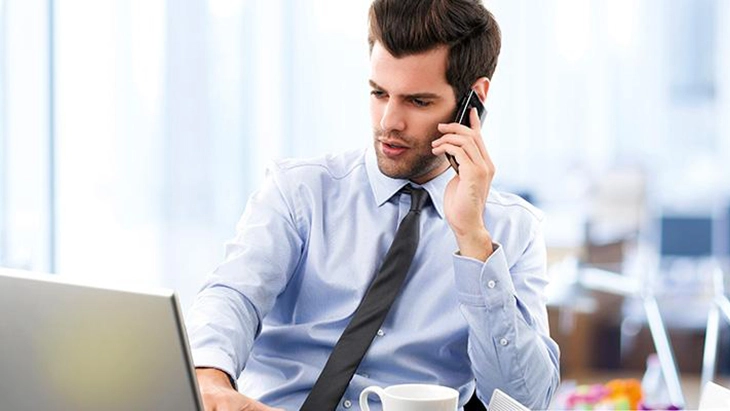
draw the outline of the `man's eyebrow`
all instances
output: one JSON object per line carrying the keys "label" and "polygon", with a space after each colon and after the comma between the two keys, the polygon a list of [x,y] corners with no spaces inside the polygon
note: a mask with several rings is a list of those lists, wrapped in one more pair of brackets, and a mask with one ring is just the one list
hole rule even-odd
{"label": "man's eyebrow", "polygon": [[[435,93],[422,92],[422,93],[406,94],[402,96],[409,98],[426,99],[438,99],[442,97]],[[368,80],[370,85],[373,89],[381,90],[385,91],[385,89],[372,80]]]}
{"label": "man's eyebrow", "polygon": [[372,88],[380,90],[382,90],[384,89],[372,80],[369,80],[369,83]]}

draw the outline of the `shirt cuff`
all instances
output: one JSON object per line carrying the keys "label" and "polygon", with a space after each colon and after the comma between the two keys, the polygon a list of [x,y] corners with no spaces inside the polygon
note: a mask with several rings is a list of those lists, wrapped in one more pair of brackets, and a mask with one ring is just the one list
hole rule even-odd
{"label": "shirt cuff", "polygon": [[488,310],[504,307],[515,295],[514,285],[512,281],[503,248],[499,243],[493,243],[494,251],[484,262],[454,253],[453,260],[455,275],[455,280],[458,297],[462,304],[473,306],[485,306]]}
{"label": "shirt cuff", "polygon": [[234,389],[238,390],[236,378],[234,378],[234,367],[233,363],[228,355],[218,350],[202,348],[204,349],[195,349],[191,350],[194,367],[199,368],[214,368],[226,373]]}

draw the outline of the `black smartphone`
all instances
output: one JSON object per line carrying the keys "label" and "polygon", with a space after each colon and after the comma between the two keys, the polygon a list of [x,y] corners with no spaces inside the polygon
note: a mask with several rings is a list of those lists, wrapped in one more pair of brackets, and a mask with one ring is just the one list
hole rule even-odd
{"label": "black smartphone", "polygon": [[[480,121],[483,124],[486,114],[486,110],[484,105],[475,91],[472,88],[469,93],[460,101],[456,113],[456,117],[454,121],[466,126],[471,127],[470,118],[470,112],[472,108],[476,107],[479,115]],[[458,175],[459,169],[459,165],[455,158],[446,152],[446,157]]]}

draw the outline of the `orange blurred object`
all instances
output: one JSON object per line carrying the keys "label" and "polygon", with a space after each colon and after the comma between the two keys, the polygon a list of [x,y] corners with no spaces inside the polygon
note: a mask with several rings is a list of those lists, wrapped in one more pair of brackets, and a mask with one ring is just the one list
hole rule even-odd
{"label": "orange blurred object", "polygon": [[627,399],[629,404],[630,409],[634,410],[638,409],[639,404],[643,397],[640,380],[635,379],[614,379],[605,384],[605,386],[609,391],[608,397],[614,400],[618,400],[623,397]]}

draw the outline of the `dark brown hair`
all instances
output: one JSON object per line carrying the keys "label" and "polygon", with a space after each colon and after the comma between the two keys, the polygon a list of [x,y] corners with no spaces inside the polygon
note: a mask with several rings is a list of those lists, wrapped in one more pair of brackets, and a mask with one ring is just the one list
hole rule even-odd
{"label": "dark brown hair", "polygon": [[446,76],[458,99],[467,93],[473,83],[482,76],[491,79],[495,70],[501,46],[501,32],[493,15],[477,0],[375,0],[370,7],[369,16],[369,33],[368,40],[371,52],[375,42],[379,42],[390,54],[397,58],[428,51],[436,47],[446,45],[449,49]]}

